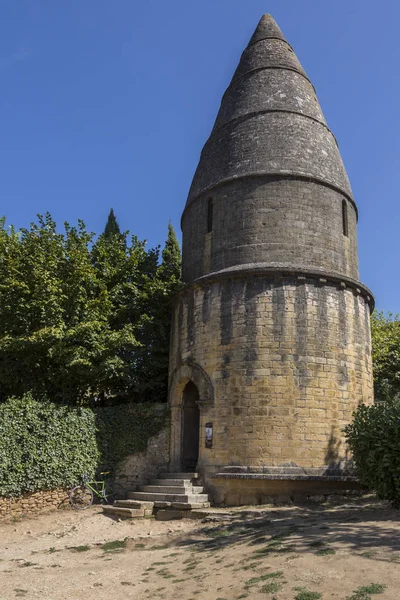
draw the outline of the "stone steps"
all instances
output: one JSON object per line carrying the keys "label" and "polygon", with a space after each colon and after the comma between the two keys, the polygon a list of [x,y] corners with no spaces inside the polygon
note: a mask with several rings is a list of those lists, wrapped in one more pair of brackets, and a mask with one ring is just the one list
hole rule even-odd
{"label": "stone steps", "polygon": [[122,517],[135,518],[139,518],[139,517],[143,518],[145,515],[145,508],[131,508],[121,507],[113,505],[106,505],[102,507],[103,509],[103,513],[110,514]]}
{"label": "stone steps", "polygon": [[137,491],[142,492],[154,493],[173,494],[185,494],[194,495],[203,493],[203,487],[190,485],[188,486],[175,486],[153,485],[142,485],[144,486],[139,486]]}
{"label": "stone steps", "polygon": [[147,485],[139,486],[137,491],[128,492],[126,500],[116,500],[113,506],[103,506],[103,513],[124,518],[144,518],[155,514],[157,519],[166,520],[180,518],[191,518],[191,514],[200,509],[206,509],[210,507],[207,494],[203,493],[203,487],[196,484],[198,479],[198,473],[161,473],[159,478],[150,480]]}
{"label": "stone steps", "polygon": [[158,477],[161,479],[185,479],[190,480],[199,478],[199,474],[194,472],[184,472],[182,473],[160,473]]}
{"label": "stone steps", "polygon": [[193,503],[202,502],[208,502],[208,494],[198,494],[194,495],[190,494],[176,494],[160,493],[138,492],[128,492],[128,499],[150,501],[154,502],[158,501],[177,502]]}
{"label": "stone steps", "polygon": [[153,479],[149,480],[148,485],[164,486],[180,486],[189,487],[193,485],[192,480],[188,479],[163,479],[159,478],[161,479]]}

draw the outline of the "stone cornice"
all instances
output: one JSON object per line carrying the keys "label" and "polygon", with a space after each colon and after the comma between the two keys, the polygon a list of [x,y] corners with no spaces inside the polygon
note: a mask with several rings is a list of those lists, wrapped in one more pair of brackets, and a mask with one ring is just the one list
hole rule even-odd
{"label": "stone cornice", "polygon": [[273,280],[278,280],[287,277],[303,281],[312,280],[319,284],[340,286],[344,289],[349,288],[355,293],[364,297],[372,312],[375,306],[375,300],[371,291],[359,281],[336,272],[329,272],[322,269],[311,269],[306,266],[286,263],[255,263],[239,265],[207,274],[185,285],[179,293],[183,292],[187,289],[194,286],[201,286],[227,279],[249,277],[264,277]]}

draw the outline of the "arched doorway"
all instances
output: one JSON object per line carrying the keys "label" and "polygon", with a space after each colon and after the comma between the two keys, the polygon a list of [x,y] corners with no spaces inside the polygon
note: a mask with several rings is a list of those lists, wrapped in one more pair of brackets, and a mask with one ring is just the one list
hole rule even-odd
{"label": "arched doorway", "polygon": [[195,384],[190,380],[186,385],[183,392],[182,430],[183,428],[182,442],[181,467],[183,472],[195,472],[198,460],[199,452],[199,439],[200,417],[200,413],[198,405],[199,393]]}

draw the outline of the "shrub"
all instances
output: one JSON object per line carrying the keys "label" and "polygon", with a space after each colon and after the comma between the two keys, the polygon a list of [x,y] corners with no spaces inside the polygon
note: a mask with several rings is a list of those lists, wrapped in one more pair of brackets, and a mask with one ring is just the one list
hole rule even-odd
{"label": "shrub", "polygon": [[91,409],[55,405],[47,400],[36,401],[29,392],[21,398],[10,398],[0,406],[0,496],[16,496],[29,492],[60,487],[72,486],[84,472],[93,477],[99,458],[99,453],[96,440],[95,415]]}
{"label": "shrub", "polygon": [[125,405],[94,409],[81,407],[61,406],[45,399],[37,400],[29,393],[21,398],[10,398],[0,406],[0,496],[19,496],[25,493],[61,487],[71,487],[79,481],[83,473],[87,473],[92,478],[99,469],[113,472],[117,465],[125,456],[143,451],[147,448],[148,439],[162,429],[166,421],[166,411],[158,415],[153,404],[143,404]]}
{"label": "shrub", "polygon": [[377,493],[378,497],[391,501],[396,507],[400,507],[400,399],[371,406],[361,405],[355,413],[353,422],[344,429],[346,437],[354,458],[355,463],[361,482]]}

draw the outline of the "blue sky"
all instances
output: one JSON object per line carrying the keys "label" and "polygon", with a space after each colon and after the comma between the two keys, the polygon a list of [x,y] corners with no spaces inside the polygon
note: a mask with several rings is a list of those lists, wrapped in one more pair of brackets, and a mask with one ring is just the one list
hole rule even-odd
{"label": "blue sky", "polygon": [[22,0],[3,2],[0,11],[0,193],[2,214],[17,227],[28,225],[38,212],[50,211],[57,222],[84,220],[91,231],[100,232],[112,206],[121,225],[153,245],[164,242],[169,218],[179,232],[180,217],[200,152],[213,124],[222,95],[229,82],[241,54],[262,14],[268,12],[274,16],[315,86],[325,117],[337,138],[359,208],[359,245],[361,280],[374,291],[378,308],[400,313],[400,283],[397,276],[399,257],[399,219],[400,125],[399,110],[400,74],[399,1],[337,0],[333,2],[310,0],[143,0],[71,0],[62,3],[51,0]]}

